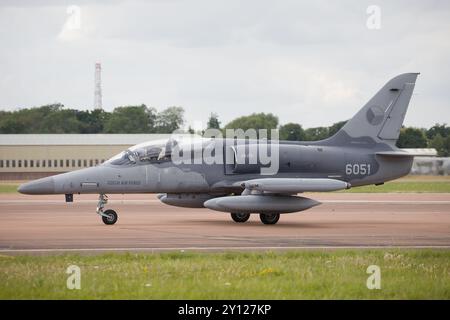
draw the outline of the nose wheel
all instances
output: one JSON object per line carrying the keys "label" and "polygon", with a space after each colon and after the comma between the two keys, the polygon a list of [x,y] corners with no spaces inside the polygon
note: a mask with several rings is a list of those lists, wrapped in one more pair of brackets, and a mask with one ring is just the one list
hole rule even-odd
{"label": "nose wheel", "polygon": [[118,219],[118,217],[117,213],[113,210],[109,209],[104,211],[104,206],[106,205],[108,201],[108,197],[104,194],[100,194],[99,197],[99,201],[97,206],[96,213],[100,215],[102,218],[103,223],[107,225],[112,225],[116,223]]}
{"label": "nose wheel", "polygon": [[260,214],[260,219],[263,224],[265,224],[272,225],[277,223],[280,217],[280,214],[278,213],[274,213],[270,214]]}
{"label": "nose wheel", "polygon": [[113,210],[110,209],[103,212],[102,219],[103,223],[107,225],[112,225],[116,223],[118,219],[118,217],[117,213]]}

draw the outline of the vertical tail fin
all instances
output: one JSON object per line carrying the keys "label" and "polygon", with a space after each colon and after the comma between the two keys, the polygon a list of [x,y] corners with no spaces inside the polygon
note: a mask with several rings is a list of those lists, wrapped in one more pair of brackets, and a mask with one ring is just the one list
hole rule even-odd
{"label": "vertical tail fin", "polygon": [[377,141],[381,140],[390,144],[395,145],[400,133],[401,128],[414,88],[418,73],[404,73],[392,79],[383,86],[373,98],[351,119],[340,129],[352,138],[370,137]]}

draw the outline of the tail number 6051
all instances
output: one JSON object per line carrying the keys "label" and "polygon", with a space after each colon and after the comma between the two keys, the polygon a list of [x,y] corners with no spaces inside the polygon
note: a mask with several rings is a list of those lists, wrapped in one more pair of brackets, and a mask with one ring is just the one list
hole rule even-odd
{"label": "tail number 6051", "polygon": [[366,163],[357,163],[355,164],[346,164],[345,169],[346,176],[347,175],[370,175],[371,171],[371,165]]}

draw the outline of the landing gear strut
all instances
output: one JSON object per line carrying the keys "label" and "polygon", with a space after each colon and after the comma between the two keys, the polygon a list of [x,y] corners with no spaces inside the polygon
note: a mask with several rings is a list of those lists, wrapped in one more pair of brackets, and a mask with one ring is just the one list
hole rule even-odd
{"label": "landing gear strut", "polygon": [[112,225],[116,223],[118,219],[118,217],[117,213],[113,210],[109,209],[105,211],[103,210],[108,201],[108,197],[104,194],[99,194],[99,199],[96,211],[96,213],[100,215],[102,218],[103,223],[107,225]]}

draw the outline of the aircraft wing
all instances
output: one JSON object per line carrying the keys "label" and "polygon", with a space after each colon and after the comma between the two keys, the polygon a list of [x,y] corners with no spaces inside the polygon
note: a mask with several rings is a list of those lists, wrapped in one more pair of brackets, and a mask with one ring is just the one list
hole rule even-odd
{"label": "aircraft wing", "polygon": [[234,183],[232,187],[245,189],[240,196],[227,196],[215,198],[205,201],[203,205],[208,208],[213,210],[227,212],[252,213],[268,214],[273,213],[286,213],[302,211],[320,204],[317,200],[292,195],[303,192],[320,192],[340,190],[350,188],[350,184],[342,180],[323,178],[260,178]]}
{"label": "aircraft wing", "polygon": [[259,179],[254,179],[241,182],[240,185],[248,191],[252,191],[287,194],[292,194],[306,192],[323,192],[347,189],[351,187],[349,183],[337,179],[319,178],[261,178]]}

